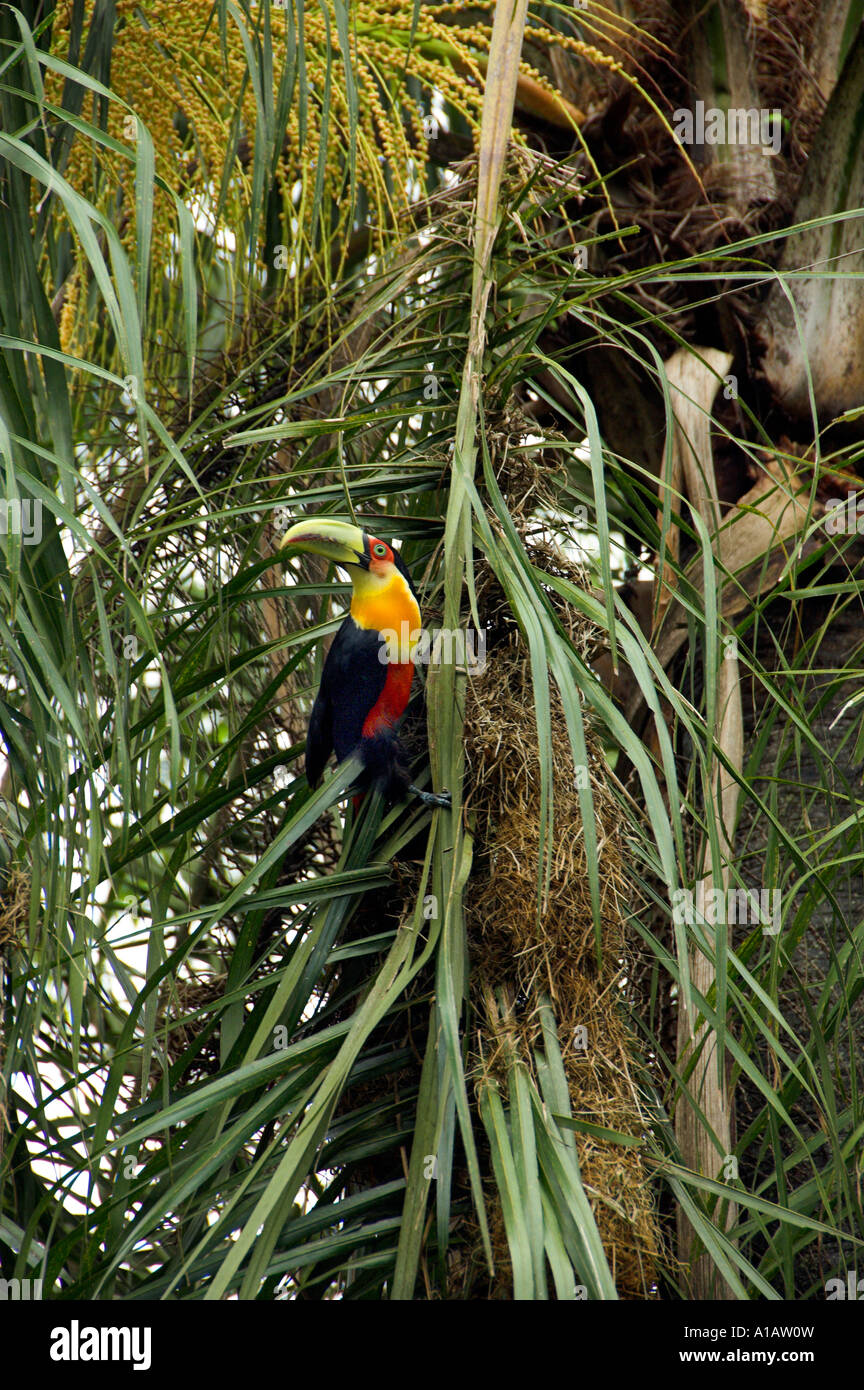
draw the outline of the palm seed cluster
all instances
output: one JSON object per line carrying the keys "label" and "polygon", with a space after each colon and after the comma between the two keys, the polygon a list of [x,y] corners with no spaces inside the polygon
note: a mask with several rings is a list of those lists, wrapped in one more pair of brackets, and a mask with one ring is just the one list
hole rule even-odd
{"label": "palm seed cluster", "polygon": [[[467,3],[422,5],[415,23],[413,0],[361,0],[350,7],[348,36],[354,85],[348,81],[334,3],[230,11],[224,29],[210,0],[117,0],[110,87],[115,98],[101,117],[103,97],[87,93],[81,119],[106,128],[111,144],[78,129],[61,170],[73,189],[85,196],[117,227],[127,253],[140,245],[134,189],[139,120],[152,138],[156,179],[152,218],[152,263],[148,331],[151,343],[163,342],[177,294],[178,198],[196,215],[198,246],[220,267],[213,283],[232,316],[250,292],[299,303],[343,272],[354,225],[367,227],[373,251],[384,253],[398,221],[410,213],[437,111],[477,132],[492,29]],[[115,365],[85,291],[90,274],[81,250],[61,292],[61,342],[65,351]],[[230,229],[254,227],[256,143],[282,199],[280,242],[267,241],[261,219],[246,246],[236,243]],[[68,58],[73,6],[68,2],[57,9],[51,46],[55,57]],[[525,62],[522,66],[523,88],[564,110],[567,106],[546,78]],[[45,95],[57,107],[63,99],[64,76],[48,70]],[[290,78],[299,25],[304,33],[305,66]],[[574,43],[535,25],[531,32],[535,43]],[[94,0],[86,0],[85,32],[93,16]]]}

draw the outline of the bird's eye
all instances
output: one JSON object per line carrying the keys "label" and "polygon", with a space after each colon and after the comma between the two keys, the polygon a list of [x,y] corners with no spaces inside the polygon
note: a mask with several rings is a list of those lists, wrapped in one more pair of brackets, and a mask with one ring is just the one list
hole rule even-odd
{"label": "bird's eye", "polygon": [[376,543],[373,549],[375,555],[379,557],[385,557],[387,553],[387,548],[385,544],[381,543]]}

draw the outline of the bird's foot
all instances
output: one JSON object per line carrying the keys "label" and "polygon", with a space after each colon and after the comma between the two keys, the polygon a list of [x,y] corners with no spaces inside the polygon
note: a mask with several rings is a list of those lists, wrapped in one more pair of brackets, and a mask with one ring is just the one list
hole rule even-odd
{"label": "bird's foot", "polygon": [[408,792],[420,800],[423,804],[436,807],[452,809],[452,799],[450,793],[438,793],[426,791],[417,787],[412,784],[408,788]]}

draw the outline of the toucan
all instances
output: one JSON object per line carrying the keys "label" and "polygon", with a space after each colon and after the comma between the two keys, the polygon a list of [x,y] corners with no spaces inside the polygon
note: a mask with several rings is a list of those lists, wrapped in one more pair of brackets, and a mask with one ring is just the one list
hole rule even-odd
{"label": "toucan", "polygon": [[310,787],[318,786],[331,751],[340,763],[355,753],[364,765],[364,786],[379,784],[389,804],[412,794],[431,806],[450,807],[450,795],[425,792],[412,785],[409,766],[398,737],[398,728],[410,696],[414,671],[414,652],[421,633],[421,618],[417,592],[401,556],[390,545],[351,522],[327,517],[311,517],[290,527],[281,539],[280,548],[321,555],[347,571],[353,586],[350,608],[328,652],[307,732],[305,767]]}

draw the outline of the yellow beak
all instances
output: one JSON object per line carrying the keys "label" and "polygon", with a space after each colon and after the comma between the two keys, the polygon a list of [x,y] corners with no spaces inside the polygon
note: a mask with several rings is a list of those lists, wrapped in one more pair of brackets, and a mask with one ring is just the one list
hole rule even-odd
{"label": "yellow beak", "polygon": [[342,566],[353,566],[368,570],[369,564],[368,538],[362,529],[350,522],[326,518],[312,517],[297,523],[283,535],[279,548],[302,551],[320,555]]}

